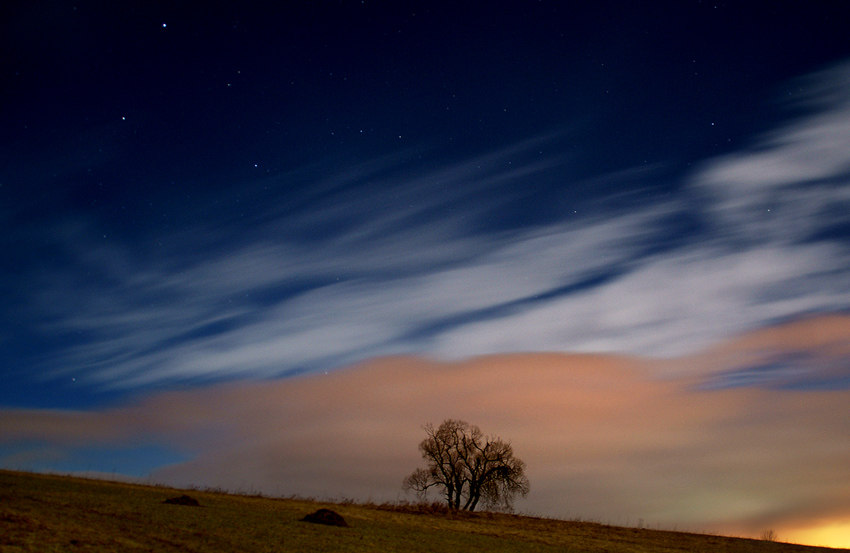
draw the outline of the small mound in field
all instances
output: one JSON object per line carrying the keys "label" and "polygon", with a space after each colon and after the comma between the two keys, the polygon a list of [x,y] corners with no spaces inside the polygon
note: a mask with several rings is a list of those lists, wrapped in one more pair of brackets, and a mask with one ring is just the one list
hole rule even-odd
{"label": "small mound in field", "polygon": [[169,504],[191,506],[199,506],[198,501],[186,495],[181,495],[183,496],[167,499],[163,502]]}
{"label": "small mound in field", "polygon": [[314,513],[306,515],[301,521],[332,526],[349,527],[342,516],[331,510],[322,508],[318,510]]}

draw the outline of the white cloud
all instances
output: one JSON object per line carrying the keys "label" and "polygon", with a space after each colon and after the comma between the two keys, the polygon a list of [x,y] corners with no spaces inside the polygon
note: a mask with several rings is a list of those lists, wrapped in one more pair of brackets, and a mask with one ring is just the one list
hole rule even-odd
{"label": "white cloud", "polygon": [[801,80],[801,85],[811,89],[798,107],[815,111],[766,135],[752,148],[710,160],[694,178],[693,187],[696,192],[707,195],[710,203],[707,210],[723,224],[726,231],[740,233],[744,239],[780,240],[794,241],[823,228],[825,216],[834,223],[837,216],[846,224],[850,219],[846,205],[842,217],[834,212],[835,202],[847,202],[850,196],[850,109],[850,62]]}
{"label": "white cloud", "polygon": [[[661,203],[636,204],[632,211],[569,217],[532,228],[492,231],[482,221],[518,195],[501,196],[503,182],[520,183],[560,162],[555,158],[530,156],[535,140],[425,171],[407,169],[405,154],[368,162],[318,183],[289,214],[276,204],[255,215],[256,225],[240,227],[239,240],[229,239],[226,225],[202,225],[150,238],[166,244],[159,255],[145,259],[116,241],[95,239],[83,224],[66,225],[60,230],[72,264],[44,279],[40,290],[40,327],[49,333],[83,336],[79,342],[48,361],[59,371],[87,373],[101,382],[119,386],[182,378],[229,376],[269,376],[300,368],[331,367],[377,355],[411,352],[453,358],[492,352],[548,350],[606,351],[664,356],[693,352],[731,334],[804,312],[850,308],[850,251],[846,240],[827,232],[848,222],[850,143],[850,101],[828,91],[829,102],[816,96],[818,111],[770,133],[755,148],[711,160],[690,177],[682,191]],[[677,236],[668,222],[681,214],[700,221],[703,231]],[[850,72],[841,68],[818,76],[823,91],[847,85]],[[646,251],[668,240],[677,245]]]}
{"label": "white cloud", "polygon": [[833,309],[850,301],[850,286],[846,279],[834,278],[830,273],[846,270],[850,256],[833,245],[793,248],[763,247],[736,252],[720,251],[707,246],[688,252],[654,258],[607,285],[562,297],[502,319],[471,323],[442,337],[436,349],[446,357],[456,358],[474,354],[516,351],[552,351],[613,352],[665,357],[692,353],[719,340],[792,314]]}
{"label": "white cloud", "polygon": [[[695,351],[725,337],[787,317],[815,311],[841,310],[850,307],[850,251],[846,238],[817,236],[840,224],[850,223],[850,149],[850,105],[845,96],[833,95],[831,104],[818,100],[821,111],[773,132],[754,150],[729,155],[710,161],[693,176],[683,196],[697,201],[679,208],[696,210],[710,229],[707,234],[693,238],[689,247],[641,259],[630,271],[605,285],[536,305],[503,319],[473,322],[441,337],[436,350],[449,357],[517,350],[551,350],[613,352],[659,356],[679,355]],[[817,89],[850,88],[850,71],[845,67],[818,75]],[[623,229],[608,229],[600,225],[585,228],[612,243],[627,239]],[[515,263],[527,262],[519,251]],[[661,219],[647,216],[648,226]]]}

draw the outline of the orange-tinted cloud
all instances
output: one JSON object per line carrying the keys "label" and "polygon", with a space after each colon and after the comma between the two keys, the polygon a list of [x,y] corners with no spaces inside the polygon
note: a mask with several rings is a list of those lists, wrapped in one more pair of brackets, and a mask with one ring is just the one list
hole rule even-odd
{"label": "orange-tinted cloud", "polygon": [[[850,455],[846,427],[850,416],[850,390],[799,391],[749,387],[700,390],[697,379],[658,379],[656,362],[618,356],[552,354],[497,355],[448,364],[407,357],[384,358],[327,374],[278,381],[231,384],[183,392],[161,393],[130,406],[100,412],[82,413],[7,410],[0,412],[0,442],[31,440],[66,446],[154,441],[189,453],[191,460],[155,471],[153,480],[180,485],[219,486],[234,490],[261,490],[268,493],[383,500],[401,499],[401,479],[420,464],[417,449],[424,423],[459,417],[513,442],[516,454],[527,462],[532,493],[516,507],[537,514],[563,517],[580,516],[606,522],[725,532],[756,536],[764,529],[800,528],[817,520],[836,520],[850,515],[850,481],[845,477]],[[840,348],[847,317],[829,318],[753,334],[693,360],[697,366],[718,355],[785,347],[796,350],[815,347]]]}

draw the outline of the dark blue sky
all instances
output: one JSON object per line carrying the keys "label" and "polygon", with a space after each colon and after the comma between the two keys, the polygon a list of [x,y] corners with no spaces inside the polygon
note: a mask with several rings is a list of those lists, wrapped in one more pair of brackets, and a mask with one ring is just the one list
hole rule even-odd
{"label": "dark blue sky", "polygon": [[850,195],[848,189],[850,118],[850,11],[839,2],[593,2],[392,3],[367,1],[309,2],[297,8],[250,8],[233,3],[15,2],[2,11],[0,194],[0,313],[1,405],[12,407],[77,407],[110,403],[130,394],[231,379],[271,378],[306,371],[328,370],[379,355],[409,353],[445,358],[509,351],[593,351],[665,357],[694,353],[726,337],[811,313],[842,312],[850,308]]}

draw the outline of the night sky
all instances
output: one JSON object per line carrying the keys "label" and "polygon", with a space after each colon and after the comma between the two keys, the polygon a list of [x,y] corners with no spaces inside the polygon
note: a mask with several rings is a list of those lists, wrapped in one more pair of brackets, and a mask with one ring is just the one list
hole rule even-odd
{"label": "night sky", "polygon": [[[850,547],[838,534],[850,535],[850,125],[850,9],[841,2],[385,2],[356,0],[258,8],[225,2],[11,2],[0,14],[0,467],[115,475],[177,484],[259,488],[271,493],[396,500],[402,477],[415,468],[422,424],[461,417],[511,441],[529,467],[532,493],[516,507],[540,514],[754,535],[773,527],[782,539]],[[370,439],[398,446],[377,463]],[[341,445],[329,452],[319,436]]]}

